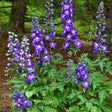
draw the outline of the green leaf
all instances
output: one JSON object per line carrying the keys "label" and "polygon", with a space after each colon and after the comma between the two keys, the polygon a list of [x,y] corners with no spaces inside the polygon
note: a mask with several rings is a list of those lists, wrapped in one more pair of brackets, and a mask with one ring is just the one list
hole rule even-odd
{"label": "green leaf", "polygon": [[11,110],[16,111],[17,109],[16,105],[17,105],[13,99],[12,101]]}
{"label": "green leaf", "polygon": [[28,98],[32,97],[33,95],[37,94],[38,90],[38,89],[35,88],[34,90],[30,91],[27,90],[25,94]]}
{"label": "green leaf", "polygon": [[58,82],[58,87],[57,87],[62,93],[64,89],[64,83],[60,82],[59,84]]}
{"label": "green leaf", "polygon": [[91,102],[87,102],[86,105],[88,111],[92,109],[93,105]]}
{"label": "green leaf", "polygon": [[106,90],[102,90],[99,92],[100,104],[104,101],[105,97],[106,99],[107,94]]}
{"label": "green leaf", "polygon": [[94,104],[99,106],[100,104],[99,105],[99,100],[94,98],[92,98],[88,101]]}
{"label": "green leaf", "polygon": [[54,77],[55,77],[57,73],[56,69],[52,69],[50,70],[49,70],[48,74],[50,78],[54,79]]}
{"label": "green leaf", "polygon": [[45,96],[42,101],[45,105],[51,105],[53,101],[52,102],[52,97],[50,96]]}
{"label": "green leaf", "polygon": [[97,107],[96,106],[92,106],[91,111],[92,112],[99,112]]}
{"label": "green leaf", "polygon": [[71,106],[73,107],[68,107],[70,108],[66,111],[69,112],[80,112],[79,107],[80,106]]}
{"label": "green leaf", "polygon": [[65,102],[65,98],[61,97],[52,97],[52,106],[53,104],[56,109],[59,104],[60,106],[60,103]]}
{"label": "green leaf", "polygon": [[85,103],[86,101],[87,103],[87,98],[82,95],[78,95],[77,97],[81,100],[78,105],[81,105]]}
{"label": "green leaf", "polygon": [[93,81],[93,89],[95,90],[97,86],[98,88],[99,84],[95,81],[94,83]]}
{"label": "green leaf", "polygon": [[110,60],[108,59],[110,58],[103,58],[102,60],[98,59],[97,61],[99,66],[100,66],[101,71],[103,71],[103,69],[106,65],[106,61]]}
{"label": "green leaf", "polygon": [[30,112],[43,112],[41,111],[37,108],[37,105],[34,105],[31,110]]}
{"label": "green leaf", "polygon": [[51,57],[51,62],[55,64],[60,64],[66,62],[62,60],[63,58],[61,54],[57,53],[55,54],[54,55],[52,59]]}
{"label": "green leaf", "polygon": [[90,96],[94,96],[95,94],[93,91],[89,90],[88,93]]}
{"label": "green leaf", "polygon": [[43,103],[38,103],[37,106],[42,112],[44,108],[44,107]]}
{"label": "green leaf", "polygon": [[53,108],[49,106],[45,106],[44,108],[44,112],[57,112],[56,109]]}
{"label": "green leaf", "polygon": [[50,86],[51,86],[50,90],[51,92],[57,89],[58,87],[58,83],[54,82],[52,82]]}
{"label": "green leaf", "polygon": [[33,70],[28,71],[28,73],[30,73],[34,72],[34,68]]}
{"label": "green leaf", "polygon": [[109,92],[110,95],[112,95],[112,89],[110,89]]}
{"label": "green leaf", "polygon": [[69,99],[73,99],[77,96],[75,95],[77,94],[73,93],[68,96],[66,97]]}

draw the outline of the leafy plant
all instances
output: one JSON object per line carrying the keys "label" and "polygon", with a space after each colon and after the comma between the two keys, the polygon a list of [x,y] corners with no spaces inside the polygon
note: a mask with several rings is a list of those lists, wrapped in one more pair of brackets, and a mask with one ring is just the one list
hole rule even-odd
{"label": "leafy plant", "polygon": [[[25,84],[25,80],[26,78],[25,74],[21,76],[17,77],[16,76],[4,84],[10,84],[14,83],[14,85],[11,90],[10,92],[12,93],[10,96],[12,97],[14,89],[16,88],[17,89],[24,93],[31,103],[32,104],[30,108],[21,110],[20,112],[30,111],[33,112],[37,110],[41,112],[43,111],[48,112],[46,111],[60,112],[60,111],[64,112],[65,110],[68,112],[74,112],[74,110],[81,112],[98,112],[96,111],[103,112],[109,112],[112,110],[110,105],[111,101],[108,97],[112,95],[112,90],[111,83],[112,85],[112,80],[108,82],[104,80],[108,79],[100,72],[102,71],[97,71],[98,64],[95,64],[94,59],[93,61],[88,58],[86,54],[81,55],[81,57],[77,58],[81,61],[83,61],[87,64],[87,68],[89,72],[88,78],[89,84],[89,88],[87,89],[83,88],[81,84],[77,85],[75,84],[76,76],[75,74],[74,79],[73,79],[66,81],[65,80],[66,72],[70,71],[68,69],[63,67],[58,72],[56,69],[56,65],[61,63],[62,64],[67,64],[62,60],[62,56],[61,55],[57,53],[52,56],[50,61],[48,61],[46,66],[35,66],[35,68],[39,71],[36,75],[36,79],[33,83],[27,84]],[[15,105],[14,101],[12,105],[12,111],[16,111]],[[77,64],[73,63],[75,71]],[[105,59],[106,58],[102,59],[105,60]]]}

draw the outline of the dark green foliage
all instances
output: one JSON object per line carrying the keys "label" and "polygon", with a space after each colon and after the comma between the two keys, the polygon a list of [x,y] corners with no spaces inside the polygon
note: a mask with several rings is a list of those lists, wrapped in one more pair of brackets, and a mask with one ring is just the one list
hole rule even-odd
{"label": "dark green foliage", "polygon": [[[62,60],[62,56],[58,53],[51,56],[51,61],[47,62],[47,66],[35,66],[36,69],[40,71],[36,74],[37,79],[32,83],[28,84],[25,84],[26,76],[27,74],[18,77],[14,77],[6,83],[4,84],[10,84],[14,83],[14,86],[13,86],[11,91],[10,92],[12,97],[14,88],[18,89],[25,94],[26,97],[30,100],[31,104],[32,104],[30,108],[24,109],[19,112],[26,112],[24,111],[30,112],[34,112],[38,109],[38,112],[65,112],[65,110],[68,112],[111,112],[112,110],[111,105],[111,101],[108,96],[112,96],[112,89],[111,84],[112,86],[112,80],[108,82],[106,81],[107,77],[98,70],[96,69],[100,66],[101,71],[106,65],[107,69],[106,62],[110,66],[112,63],[108,62],[108,58],[102,58],[101,62],[99,57],[96,61],[88,59],[86,54],[82,54],[81,57],[77,57],[79,61],[84,61],[84,63],[86,63],[89,74],[88,78],[89,84],[89,88],[87,89],[83,88],[81,84],[81,82],[79,85],[75,85],[74,81],[76,80],[76,76],[75,74],[75,79],[71,79],[67,81],[65,81],[66,72],[69,70],[63,67],[58,72],[56,69],[56,65],[60,63],[65,65],[65,61]],[[14,101],[12,103],[12,110],[16,112],[16,107]],[[78,66],[74,63],[73,65],[75,66],[74,69]]]}

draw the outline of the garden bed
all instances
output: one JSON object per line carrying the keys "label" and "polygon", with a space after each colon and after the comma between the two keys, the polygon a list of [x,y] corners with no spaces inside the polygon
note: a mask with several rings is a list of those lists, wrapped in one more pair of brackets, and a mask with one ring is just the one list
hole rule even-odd
{"label": "garden bed", "polygon": [[[0,75],[1,73],[0,82],[0,112],[10,112],[9,109],[10,111],[11,101],[9,97],[8,99],[8,92],[11,86],[12,85],[4,85],[3,83],[5,82],[15,74],[13,73],[14,74],[10,74],[7,76],[6,77],[4,71],[8,61],[6,59],[7,57],[5,56],[7,49],[8,51],[7,44],[4,43],[8,43],[6,41],[6,39],[3,44],[5,46],[2,49],[2,51],[0,57],[1,62],[0,63]],[[68,54],[68,50],[65,51],[63,48],[63,40],[62,40],[58,38],[55,39],[55,40],[57,44],[56,48],[55,49],[51,49],[51,51],[53,51],[55,53],[61,53],[63,57],[63,60],[73,59],[75,63],[76,61],[76,56],[75,58],[72,54],[71,58]],[[78,57],[81,56],[82,53],[88,53],[88,56],[91,60],[93,57],[92,50],[92,46],[89,42],[89,45],[87,41],[85,45],[85,41],[84,44],[81,49],[82,50],[78,52],[77,55]],[[112,53],[112,49],[111,52],[106,54],[106,57],[110,58],[111,61],[112,59],[111,55]],[[112,76],[108,73],[104,74],[108,77],[108,82],[111,78],[112,80]],[[50,50],[49,43],[47,42],[45,42],[45,46],[49,49],[47,50]],[[59,65],[58,67],[57,65],[57,70],[58,70],[63,67],[63,65]],[[34,50],[32,46],[30,46],[31,50],[31,54],[33,54]]]}

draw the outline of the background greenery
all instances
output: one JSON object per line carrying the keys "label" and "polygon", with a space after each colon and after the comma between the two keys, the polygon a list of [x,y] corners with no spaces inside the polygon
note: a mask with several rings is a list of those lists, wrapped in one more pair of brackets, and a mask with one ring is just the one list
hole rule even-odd
{"label": "background greenery", "polygon": [[[99,2],[98,0],[89,0],[89,3],[88,0],[74,0],[73,3],[74,10],[74,14],[73,19],[74,17],[74,27],[77,29],[79,34],[79,38],[85,40],[90,39],[90,40],[94,38],[96,23],[96,17],[95,19],[97,9]],[[27,10],[25,16],[24,27],[26,32],[30,33],[32,22],[31,24],[31,20],[33,16],[37,16],[40,22],[40,26],[43,30],[43,22],[42,20],[44,16],[44,0],[29,0],[26,6],[27,8]],[[1,1],[0,2],[0,30],[1,32],[5,30],[6,31],[12,30],[12,29],[10,25],[10,17],[11,13],[12,3],[13,0],[3,0]],[[63,30],[61,25],[60,24],[61,21],[60,18],[61,7],[60,4],[63,0],[57,0],[59,1],[54,1],[54,9],[55,15],[54,13],[55,23],[55,27],[57,34],[57,36],[61,36],[62,30]],[[112,3],[108,2],[109,3],[111,4]],[[106,0],[108,1],[110,0]]]}

